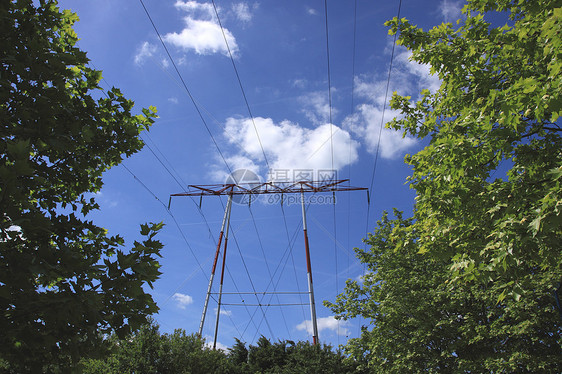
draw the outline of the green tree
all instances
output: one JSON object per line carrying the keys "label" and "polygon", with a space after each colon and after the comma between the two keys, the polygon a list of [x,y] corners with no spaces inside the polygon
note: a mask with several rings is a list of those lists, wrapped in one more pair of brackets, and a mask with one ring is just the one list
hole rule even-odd
{"label": "green tree", "polygon": [[82,363],[85,374],[163,373],[184,373],[197,374],[220,373],[232,373],[239,372],[234,364],[227,359],[226,353],[220,350],[213,350],[205,345],[205,341],[194,334],[187,335],[184,330],[177,329],[171,334],[160,334],[158,325],[151,321],[135,333],[127,336],[123,339],[119,339],[114,335],[109,339],[112,346],[111,354],[102,358],[84,360]]}
{"label": "green tree", "polygon": [[262,336],[258,339],[256,347],[250,344],[248,358],[248,362],[250,367],[253,372],[269,372],[274,368],[278,368],[283,365],[286,358],[286,345],[280,342],[272,344],[266,337]]}
{"label": "green tree", "polygon": [[[334,352],[330,345],[314,345],[309,342],[280,341],[273,343],[263,336],[258,339],[256,346],[250,345],[247,351],[247,365],[240,365],[241,372],[248,373],[284,373],[288,374],[307,373],[359,373],[366,372],[359,368],[357,362],[353,359],[346,358],[340,351]],[[230,352],[229,357],[231,361],[238,360],[244,351],[245,347],[243,342],[237,341],[237,343]]]}
{"label": "green tree", "polygon": [[[402,18],[388,21],[391,34],[398,33],[398,43],[412,51],[411,59],[430,66],[431,72],[438,75],[443,83],[435,93],[424,89],[418,100],[395,94],[390,105],[403,113],[387,125],[429,142],[425,148],[404,160],[413,168],[409,183],[416,192],[413,219],[406,224],[400,218],[390,223],[392,230],[377,231],[370,239],[373,253],[384,251],[401,258],[385,260],[384,266],[374,260],[385,253],[368,256],[359,254],[372,271],[363,286],[351,282],[333,307],[343,317],[360,314],[372,319],[371,329],[347,346],[379,363],[388,363],[390,373],[395,365],[410,365],[411,369],[441,371],[436,339],[443,339],[448,348],[439,354],[442,360],[455,358],[456,371],[529,372],[562,372],[561,345],[562,323],[556,306],[555,295],[562,279],[562,193],[560,183],[562,175],[562,132],[560,116],[562,109],[562,2],[546,0],[469,0],[463,10],[464,18],[456,26],[444,23],[425,32]],[[407,338],[395,347],[383,336],[386,322],[395,319],[395,324],[403,317]],[[433,277],[419,269],[415,272],[400,268],[409,262],[419,262],[432,269]],[[415,289],[420,292],[413,305],[408,301]],[[435,312],[458,317],[460,321],[447,320]],[[463,351],[476,349],[480,356],[465,356]],[[419,271],[427,285],[413,280]],[[396,273],[386,272],[383,266],[395,267]],[[435,346],[431,353],[423,354],[423,349]],[[497,19],[504,19],[505,25],[498,26]],[[407,304],[411,315],[401,309]],[[383,340],[376,344],[374,335]]]}
{"label": "green tree", "polygon": [[437,372],[441,373],[480,372],[558,372],[562,364],[561,336],[554,333],[562,327],[553,312],[551,294],[545,293],[525,303],[497,303],[495,292],[498,286],[493,283],[475,285],[462,283],[452,287],[448,283],[450,263],[443,259],[435,259],[420,253],[416,240],[411,240],[416,234],[414,219],[404,219],[401,212],[395,211],[396,219],[390,219],[385,212],[374,232],[367,241],[370,246],[367,250],[356,249],[359,259],[369,267],[361,282],[348,281],[343,294],[333,303],[326,303],[341,318],[363,317],[370,322],[370,328],[364,328],[360,337],[349,341],[345,351],[363,367],[378,373],[416,373]]}
{"label": "green tree", "polygon": [[228,357],[231,362],[235,365],[240,368],[246,368],[247,365],[249,352],[245,345],[245,343],[236,338],[235,339],[236,344],[228,349]]}
{"label": "green tree", "polygon": [[120,339],[113,335],[107,340],[111,347],[111,354],[102,358],[82,360],[84,374],[161,373],[281,373],[292,374],[311,373],[338,373],[366,373],[359,368],[355,360],[346,358],[341,352],[334,352],[329,345],[313,345],[308,342],[279,341],[273,344],[263,336],[258,339],[257,343],[246,348],[246,344],[237,339],[235,345],[226,352],[221,350],[211,350],[197,334],[186,334],[184,330],[178,329],[171,334],[160,334],[158,326],[152,322],[142,327],[138,332]]}
{"label": "green tree", "polygon": [[[456,30],[449,24],[443,24],[425,33],[404,19],[390,20],[391,33],[399,32],[398,42],[412,51],[412,60],[430,65],[432,71],[442,79],[441,89],[434,93],[424,90],[421,99],[412,104],[411,98],[393,95],[392,107],[401,111],[405,117],[391,121],[389,126],[421,138],[429,138],[431,144],[416,154],[405,158],[414,169],[409,183],[417,192],[415,213],[420,251],[453,259],[453,279],[500,282],[505,288],[500,298],[510,295],[518,299],[528,290],[534,290],[539,279],[543,279],[552,292],[562,277],[562,254],[559,243],[562,236],[562,200],[560,180],[562,176],[562,132],[559,117],[562,112],[562,10],[560,1],[535,0],[529,1],[495,1],[471,0],[464,9],[465,19]],[[495,27],[485,19],[485,13],[507,12],[511,22],[501,27]]]}
{"label": "green tree", "polygon": [[156,280],[159,274],[157,260],[162,245],[153,238],[162,224],[142,225],[141,232],[146,238],[128,250],[121,249],[125,242],[118,236],[109,236],[105,230],[84,218],[91,210],[99,208],[91,194],[101,190],[103,172],[141,149],[143,144],[138,135],[153,123],[155,108],[143,109],[143,114],[132,115],[133,102],[127,99],[115,88],[105,92],[98,86],[102,73],[89,68],[86,53],[76,47],[77,36],[71,27],[78,17],[69,11],[60,12],[54,0],[16,0],[0,2],[0,32],[3,41],[0,51],[0,264],[0,359],[14,372],[46,372],[67,371],[80,356],[98,350],[102,335],[115,331],[121,335],[139,327],[157,308],[152,298],[142,287]]}

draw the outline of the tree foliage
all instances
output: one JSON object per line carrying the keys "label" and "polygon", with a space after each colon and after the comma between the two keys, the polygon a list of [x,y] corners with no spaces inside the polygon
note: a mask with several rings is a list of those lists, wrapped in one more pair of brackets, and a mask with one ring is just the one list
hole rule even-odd
{"label": "tree foliage", "polygon": [[195,334],[187,335],[184,330],[177,329],[171,334],[160,334],[158,325],[151,321],[149,324],[143,325],[138,332],[121,339],[114,335],[110,338],[111,354],[103,358],[83,360],[82,365],[85,374],[101,374],[150,373],[191,373],[195,374],[220,373],[234,373],[236,367],[227,360],[225,352],[218,350],[213,350],[206,346],[204,341]]}
{"label": "tree foliage", "polygon": [[147,237],[129,250],[120,249],[125,243],[120,236],[109,236],[106,230],[85,219],[89,211],[99,208],[91,194],[101,190],[103,172],[141,149],[143,144],[138,135],[153,123],[155,108],[142,109],[143,114],[132,115],[133,102],[127,99],[115,88],[105,92],[98,86],[102,72],[89,68],[86,53],[76,47],[77,36],[71,27],[78,17],[68,11],[60,12],[55,1],[14,0],[0,2],[0,32],[3,41],[0,56],[0,309],[0,356],[16,372],[56,371],[56,367],[69,367],[80,355],[94,351],[100,335],[113,331],[124,334],[136,328],[158,309],[150,295],[143,290],[143,285],[150,285],[159,275],[156,258],[162,245],[153,238],[162,224],[143,225],[140,233]]}
{"label": "tree foliage", "polygon": [[[425,33],[404,19],[390,21],[391,32],[400,32],[399,43],[412,50],[412,59],[431,66],[432,71],[443,80],[437,93],[422,90],[422,98],[413,104],[408,97],[394,95],[391,105],[405,114],[403,118],[394,120],[388,125],[417,137],[430,139],[430,144],[420,152],[405,159],[414,168],[410,183],[417,193],[415,212],[420,237],[418,243],[420,251],[446,257],[452,256],[455,279],[487,281],[491,279],[505,285],[506,293],[518,298],[528,286],[520,269],[534,269],[533,276],[552,276],[553,285],[559,282],[562,262],[559,242],[562,232],[562,204],[560,182],[562,174],[562,130],[559,119],[562,109],[561,84],[562,52],[562,9],[557,1],[469,1],[465,11],[466,18],[456,30],[449,24],[443,24]],[[511,22],[501,27],[495,27],[484,19],[483,11],[508,11]]]}
{"label": "tree foliage", "polygon": [[[241,366],[244,373],[345,373],[360,373],[365,371],[358,370],[358,363],[351,359],[347,359],[340,351],[334,352],[330,345],[322,344],[314,345],[309,342],[303,341],[295,342],[288,340],[280,341],[272,343],[266,338],[262,336],[258,340],[255,346],[250,344],[248,351],[247,362]],[[241,356],[239,351],[245,349],[245,345],[237,341],[237,345],[230,349],[229,356],[230,359],[235,359]]]}
{"label": "tree foliage", "polygon": [[352,339],[347,343],[346,352],[363,367],[378,373],[455,372],[558,372],[562,364],[562,354],[560,332],[562,325],[553,310],[553,296],[547,292],[538,293],[524,303],[509,299],[497,304],[498,285],[491,282],[479,285],[460,283],[453,287],[448,284],[450,263],[446,260],[432,258],[426,254],[421,254],[416,240],[410,240],[416,233],[414,218],[404,219],[401,212],[395,211],[396,218],[390,219],[386,212],[367,241],[371,248],[364,250],[356,249],[359,259],[369,267],[361,282],[348,281],[344,292],[335,303],[327,303],[340,318],[362,317],[370,321],[370,328],[364,328],[360,338]]}
{"label": "tree foliage", "polygon": [[[562,235],[562,130],[561,126],[562,10],[560,1],[540,0],[470,0],[463,10],[464,16],[457,26],[444,23],[425,32],[405,19],[395,19],[387,23],[391,33],[398,33],[398,43],[410,50],[412,60],[428,66],[443,82],[437,91],[422,90],[418,100],[394,94],[390,106],[402,112],[388,126],[429,142],[425,148],[404,160],[413,168],[408,182],[417,192],[412,220],[382,218],[381,225],[369,239],[372,249],[357,252],[372,272],[363,284],[349,283],[344,293],[331,307],[344,318],[360,314],[372,320],[372,328],[350,344],[350,349],[394,373],[409,366],[408,371],[453,371],[534,372],[561,372],[561,321],[555,300],[562,278],[562,253],[560,246]],[[505,25],[498,26],[497,19],[504,19]]]}
{"label": "tree foliage", "polygon": [[206,345],[204,340],[194,334],[187,335],[183,330],[177,329],[171,334],[160,334],[158,326],[153,323],[143,326],[139,332],[120,340],[114,336],[110,339],[112,346],[112,352],[107,358],[83,360],[84,374],[139,373],[263,373],[362,373],[355,362],[344,357],[341,353],[333,351],[329,345],[317,346],[305,342],[280,341],[273,343],[263,336],[259,338],[255,345],[246,346],[243,342],[237,339],[235,345],[227,350],[213,350]]}

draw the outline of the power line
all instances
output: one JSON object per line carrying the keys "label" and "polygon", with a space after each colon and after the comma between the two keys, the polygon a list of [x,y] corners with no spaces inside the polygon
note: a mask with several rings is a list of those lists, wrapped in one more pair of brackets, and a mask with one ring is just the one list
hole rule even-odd
{"label": "power line", "polygon": [[351,115],[353,115],[355,111],[354,104],[354,100],[355,78],[355,71],[356,49],[356,42],[357,20],[357,0],[354,0],[354,7],[353,30],[353,37],[352,60],[352,71],[351,94]]}
{"label": "power line", "polygon": [[[163,39],[150,14],[143,1],[144,0],[139,0],[146,14],[158,37],[180,80],[184,89],[188,95],[198,114],[204,126],[212,140],[220,156],[228,170],[232,175],[232,170],[230,167],[215,138],[205,120],[199,107],[181,74]],[[179,228],[178,224],[174,217],[173,217],[176,224]],[[204,216],[200,208],[200,213]],[[174,176],[174,178],[177,183],[177,179]],[[195,260],[199,263],[197,259]],[[200,268],[202,266],[199,264]],[[202,268],[200,269],[204,272]],[[184,188],[182,185],[182,189]]]}
{"label": "power line", "polygon": [[176,72],[182,83],[183,87],[188,95],[194,106],[204,126],[212,140],[219,154],[226,166],[230,173],[233,173],[226,159],[217,143],[215,138],[205,120],[199,107],[191,93],[177,66],[168,49],[150,14],[143,1],[144,0],[139,0],[161,43]]}
{"label": "power line", "polygon": [[[122,165],[146,191],[150,194],[165,208],[167,212],[172,218],[177,228],[189,249],[199,266],[199,270],[206,276],[206,274],[194,253],[183,231],[179,225],[175,217],[162,201],[148,188],[146,184],[141,181],[129,168],[122,164]],[[139,135],[144,144],[150,151],[181,188],[185,190],[186,183],[182,179],[178,172],[176,171],[171,163],[161,151],[156,144],[146,132],[145,134],[147,138],[151,140],[152,143],[158,152],[166,161],[177,176],[177,178],[163,162],[146,141]],[[199,271],[196,269],[184,280],[164,302],[163,305],[166,305],[176,292],[182,288],[185,284],[188,281]],[[192,197],[190,197],[191,201],[198,207],[198,210],[206,225],[210,236],[216,245],[216,242],[206,218],[200,207],[195,202]],[[242,338],[238,328],[230,316],[228,316],[241,338]],[[105,78],[102,79],[110,90],[111,87]],[[212,258],[212,254],[205,262],[206,263]],[[108,99],[110,97],[104,92],[103,92]],[[178,177],[183,183],[178,182]],[[91,63],[94,68],[96,67]]]}
{"label": "power line", "polygon": [[[396,32],[394,35],[390,61],[385,92],[385,95],[381,120],[379,131],[379,135],[377,143],[375,158],[373,168],[368,194],[367,217],[366,222],[365,233],[364,250],[366,250],[367,243],[366,240],[368,236],[370,215],[371,202],[371,197],[378,158],[380,147],[381,138],[387,101],[391,75],[396,44],[397,34]],[[399,0],[397,15],[398,20],[399,19],[402,5],[402,0]],[[365,264],[364,263],[363,274],[364,278],[366,271]]]}
{"label": "power line", "polygon": [[[221,30],[226,47],[235,73],[243,98],[250,117],[265,161],[268,169],[270,169],[270,165],[261,140],[247,97],[246,93],[231,50],[217,8],[214,0],[212,0],[213,7],[219,26]],[[255,219],[250,209],[252,219],[260,246],[262,250],[269,274],[271,276],[270,270],[266,260],[260,235],[256,225]],[[283,310],[281,310],[282,315],[287,331],[290,335]],[[245,267],[246,265],[242,257],[242,260]],[[269,328],[269,323],[267,322]]]}
{"label": "power line", "polygon": [[[300,285],[297,274],[296,269],[296,267],[293,254],[293,246],[291,243],[291,239],[289,235],[288,227],[285,213],[284,208],[282,204],[280,204],[280,207],[282,211],[284,226],[286,234],[288,241],[289,248],[289,253],[292,263],[293,271],[295,278],[297,289],[300,293]],[[306,320],[306,317],[304,307],[301,307],[302,312],[303,316],[303,320]],[[295,231],[295,233],[293,242],[293,244],[296,239],[296,235],[297,231]],[[302,302],[302,296],[299,296],[300,301]]]}
{"label": "power line", "polygon": [[331,144],[331,156],[332,170],[334,166],[333,151],[333,144],[332,123],[333,125],[332,116],[332,105],[331,82],[330,56],[329,42],[328,11],[327,0],[324,1],[325,11],[325,26],[326,46],[327,66],[328,88],[329,110],[330,134],[331,134],[330,138]]}
{"label": "power line", "polygon": [[[374,180],[380,148],[381,139],[382,131],[384,123],[384,119],[386,108],[391,75],[396,45],[397,33],[394,34],[394,35],[390,61],[388,72],[384,101],[378,138],[372,175],[371,178],[369,192],[369,198],[367,222],[367,227],[366,231],[368,230],[368,226],[370,209],[370,199],[372,192]],[[401,10],[402,0],[399,0],[398,12],[397,13],[397,18],[400,18],[400,14]]]}
{"label": "power line", "polygon": [[[244,101],[253,125],[261,150],[268,169],[269,171],[271,168],[258,131],[244,88],[231,50],[227,38],[214,0],[212,0],[214,11],[223,36],[228,53],[237,79]],[[253,213],[250,214],[252,218],[260,246],[263,250],[262,242],[258,231]],[[287,331],[290,335],[289,331],[283,311],[281,310],[282,317],[284,321]],[[286,219],[284,210],[282,209],[283,217],[286,225]],[[267,267],[271,278],[270,271],[266,261]],[[266,318],[266,323],[269,328],[269,324]],[[332,166],[333,164],[333,154],[332,156]],[[330,115],[330,123],[331,121],[331,113]],[[264,261],[265,259],[265,252],[264,254]],[[263,317],[265,318],[265,313]],[[243,261],[245,266],[245,262]]]}
{"label": "power line", "polygon": [[181,188],[185,190],[186,183],[182,184],[164,163],[154,151],[151,146],[147,144],[147,142],[143,140],[141,135],[141,138],[145,144],[145,145],[160,163],[162,166]]}
{"label": "power line", "polygon": [[[238,294],[242,294],[239,289],[232,274],[229,269],[228,265],[226,265],[226,269],[229,276]],[[248,306],[245,307],[246,312],[250,318],[250,322],[248,323],[252,323],[256,329],[257,331],[258,327],[253,320],[253,314],[251,314],[249,308],[248,310]],[[231,318],[230,319],[231,321],[239,333],[242,339],[246,329],[241,333],[239,332],[238,328]],[[241,298],[242,304],[245,301]],[[218,300],[217,300],[213,298],[217,303],[218,303]],[[221,303],[222,306],[225,303]],[[214,293],[217,294],[219,293]]]}
{"label": "power line", "polygon": [[[274,275],[279,271],[279,275],[276,282],[273,284],[273,288],[277,289],[288,262],[289,258],[291,258],[297,284],[297,288],[298,290],[296,294],[298,294],[300,303],[295,305],[301,305],[301,309],[303,314],[303,320],[306,320],[304,309],[304,304],[302,300],[302,294],[310,294],[307,292],[301,292],[298,283],[298,278],[296,275],[296,269],[293,255],[292,250],[297,237],[298,232],[301,227],[300,223],[295,229],[292,239],[289,239],[288,245],[277,266],[275,270]],[[274,280],[273,277],[270,282],[266,288],[267,291]],[[271,295],[269,301],[270,303],[274,295]],[[262,324],[263,318],[260,322],[260,326]],[[283,264],[282,268],[280,269],[281,264]],[[252,338],[255,339],[257,334]],[[283,262],[283,257],[285,259]]]}
{"label": "power line", "polygon": [[[248,206],[248,209],[252,218],[254,224],[254,228],[258,236],[259,245],[263,256],[270,279],[273,279],[269,264],[267,261],[267,259],[259,233],[259,231],[254,218],[252,210],[250,206]],[[289,330],[283,309],[281,308],[280,310],[285,327],[288,335],[291,340],[291,334]],[[275,286],[274,288],[274,292],[278,291],[277,290]],[[279,298],[277,295],[277,299],[279,303]]]}
{"label": "power line", "polygon": [[133,177],[137,182],[163,206],[174,222],[180,233],[188,248],[190,252],[194,258],[201,271],[206,275],[204,271],[200,262],[199,261],[181,228],[178,223],[175,217],[170,210],[168,210],[166,205],[157,197],[153,191],[149,189],[147,185],[140,180],[125,164],[121,164]]}
{"label": "power line", "polygon": [[[352,68],[351,91],[351,118],[353,119],[355,112],[354,100],[355,80],[355,67],[356,57],[357,15],[357,0],[355,0],[354,3],[353,30],[353,37],[352,60]],[[350,244],[350,235],[351,215],[350,211],[351,203],[351,195],[348,195],[348,211],[347,232],[348,236],[347,241],[348,248]],[[351,159],[352,149],[350,141],[349,150],[349,160],[348,179],[351,180]],[[358,337],[361,333],[361,323],[359,324]],[[349,257],[348,260],[348,269],[350,268],[349,263]],[[361,316],[359,316],[359,321],[361,321]],[[363,274],[365,271],[363,268]]]}
{"label": "power line", "polygon": [[[327,65],[328,87],[329,109],[330,133],[331,161],[331,166],[333,172],[334,170],[334,157],[333,134],[332,105],[331,80],[330,60],[329,37],[328,10],[327,0],[324,1],[325,15],[325,24],[326,46]],[[338,279],[338,260],[336,243],[334,243],[335,274],[335,280],[336,298],[339,290]],[[333,222],[334,234],[336,237],[337,233],[336,210],[335,191],[333,194]],[[338,320],[337,323],[337,332],[338,346],[339,344],[339,331],[340,325]]]}
{"label": "power line", "polygon": [[[250,282],[252,290],[254,291],[255,296],[258,303],[258,305],[261,301],[257,295],[257,292],[254,284],[251,278],[251,277],[250,273],[243,256],[237,239],[233,232],[232,231],[232,235],[234,239],[236,246],[243,264],[243,266]],[[265,315],[265,312],[261,306],[260,305],[260,309],[269,331],[274,340],[275,340],[275,334],[274,334],[270,324]],[[259,330],[259,325],[258,328]]]}
{"label": "power line", "polygon": [[[177,74],[180,79],[183,86],[198,113],[200,118],[211,138],[216,147],[216,148],[228,169],[231,174],[232,171],[212,133],[205,120],[200,110],[198,105],[190,91],[178,68],[165,43],[149,12],[144,3],[143,0],[139,0],[144,10],[160,41]],[[184,188],[179,182],[172,174],[166,166],[158,159],[165,168],[172,176],[181,187]],[[227,42],[227,46],[232,59],[232,54],[230,53],[230,49]],[[149,148],[154,155],[158,158],[152,149]],[[243,88],[240,81],[240,84],[243,91]],[[236,68],[234,64],[235,70]],[[218,19],[218,12],[217,17]],[[223,34],[224,36],[224,29]],[[226,43],[226,36],[225,41]],[[215,9],[216,12],[216,6]],[[249,104],[248,107],[249,110]]]}
{"label": "power line", "polygon": [[260,138],[258,130],[252,113],[250,107],[244,88],[242,84],[240,76],[236,65],[225,33],[218,12],[215,2],[212,0],[213,7],[225,42],[232,64],[246,105],[249,114],[259,143],[261,148],[264,159],[267,165],[268,169],[270,169],[270,166]]}
{"label": "power line", "polygon": [[[141,3],[164,48],[182,83],[185,90],[192,101],[205,127],[229,171],[232,172],[227,162],[205,120],[198,106],[190,92],[173,59],[155,25],[147,9],[142,0],[140,0]],[[225,33],[219,18],[216,6],[213,0],[213,4],[217,18],[223,34],[238,81],[251,118],[261,147],[265,162],[269,168],[269,163],[266,155],[250,108],[248,102],[233,56],[227,41]],[[326,10],[326,35],[327,41],[329,93],[330,109],[330,132],[332,168],[333,170],[334,162],[333,131],[332,120],[332,106],[331,91],[329,51],[328,32],[327,3],[325,0]],[[251,283],[252,282],[247,268],[239,248],[237,245],[239,251]],[[163,166],[172,176],[178,184],[181,184],[162,162]],[[334,232],[337,232],[336,227],[335,204],[334,207]],[[337,273],[337,253],[335,250],[336,256],[336,275]],[[258,237],[261,245],[261,240],[258,233]],[[149,148],[154,155],[154,151]],[[337,287],[337,277],[336,279],[336,289]]]}
{"label": "power line", "polygon": [[[181,177],[179,173],[175,170],[173,166],[156,144],[150,137],[147,132],[146,137],[151,140],[154,147],[158,152],[164,159],[170,167],[169,169],[160,158],[148,144],[143,140],[145,144],[149,149],[154,156],[180,187],[185,191],[187,184]],[[190,200],[196,207],[206,226],[210,236],[215,244],[216,246],[216,241],[213,234],[207,219],[200,206],[194,201],[193,197],[190,196]],[[171,169],[177,176],[177,178],[170,170]]]}
{"label": "power line", "polygon": [[[231,233],[240,256],[244,268],[249,280],[254,293],[257,293],[253,282],[243,256],[237,239],[234,230],[232,230]],[[275,336],[268,321],[266,318],[266,323],[268,327],[270,333],[273,338]],[[264,320],[266,317],[262,307],[260,307]],[[249,318],[251,318],[250,322],[253,322],[253,316],[255,313]],[[259,304],[260,301],[258,297],[256,294],[256,300],[257,298]],[[222,200],[219,201],[221,201],[221,205],[224,207]],[[235,279],[231,276],[233,283]],[[256,328],[257,331],[259,328],[259,324]],[[244,329],[245,333],[246,329]],[[235,287],[237,288],[236,284]]]}

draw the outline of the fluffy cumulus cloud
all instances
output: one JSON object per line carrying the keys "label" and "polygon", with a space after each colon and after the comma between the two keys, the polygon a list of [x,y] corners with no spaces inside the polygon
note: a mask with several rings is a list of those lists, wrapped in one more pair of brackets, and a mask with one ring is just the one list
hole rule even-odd
{"label": "fluffy cumulus cloud", "polygon": [[193,303],[193,299],[191,296],[184,294],[179,293],[175,293],[173,296],[174,300],[176,300],[178,308],[184,309],[189,305]]}
{"label": "fluffy cumulus cloud", "polygon": [[[390,93],[396,90],[399,94],[412,96],[414,100],[422,89],[428,89],[433,92],[438,90],[441,83],[438,77],[430,73],[429,67],[410,60],[411,54],[405,48],[397,47],[387,96],[387,75],[371,76],[360,76],[355,78],[355,95],[358,103],[353,114],[344,118],[339,126],[330,123],[330,108],[327,92],[311,92],[297,97],[309,126],[303,126],[291,120],[275,121],[270,118],[231,117],[226,120],[223,135],[234,149],[224,155],[231,170],[242,169],[249,169],[266,179],[264,171],[271,169],[299,170],[304,169],[317,171],[333,169],[338,170],[357,161],[359,147],[364,146],[367,151],[373,154],[377,152],[384,158],[391,159],[400,157],[417,144],[417,140],[393,130],[380,127],[401,114],[389,108]],[[212,177],[216,180],[224,181],[227,173],[220,170],[225,166],[216,164]],[[332,119],[338,115],[338,111],[331,107]],[[334,88],[332,93],[338,92]]]}
{"label": "fluffy cumulus cloud", "polygon": [[224,28],[224,35],[216,19],[213,5],[209,3],[199,3],[196,1],[177,1],[174,7],[188,14],[184,18],[184,28],[179,32],[175,32],[169,33],[164,36],[164,40],[169,43],[184,50],[193,51],[198,54],[205,55],[217,53],[227,54],[228,50],[224,38],[226,37],[230,50],[235,56],[238,51],[237,41],[228,29]]}
{"label": "fluffy cumulus cloud", "polygon": [[[441,83],[437,76],[430,74],[429,66],[410,61],[411,53],[402,48],[398,48],[395,57],[393,70],[389,88],[389,96],[386,97],[387,79],[381,78],[357,77],[355,81],[355,94],[365,102],[357,106],[354,114],[345,118],[343,127],[362,140],[369,152],[374,153],[378,151],[381,157],[389,159],[401,156],[409,149],[417,144],[416,140],[393,130],[384,128],[381,129],[381,125],[400,115],[398,112],[390,109],[388,103],[391,93],[395,91],[403,95],[410,95],[415,98],[422,89],[428,89],[434,93],[439,87]],[[385,98],[387,103],[385,108]]]}
{"label": "fluffy cumulus cloud", "polygon": [[156,46],[148,42],[144,42],[137,50],[137,52],[134,57],[134,60],[135,64],[140,65],[148,58],[152,57],[156,51]]}
{"label": "fluffy cumulus cloud", "polygon": [[[341,336],[346,336],[350,334],[348,327],[350,327],[350,322],[341,320],[340,321],[336,320],[332,315],[328,317],[318,318],[317,321],[318,335],[324,330],[331,330]],[[313,333],[312,323],[311,320],[305,320],[296,326],[297,330],[305,330],[308,334],[312,335]]]}
{"label": "fluffy cumulus cloud", "polygon": [[230,160],[235,162],[233,169],[240,168],[250,168],[255,171],[258,163],[264,164],[264,151],[271,169],[308,169],[319,170],[332,169],[332,159],[334,169],[340,169],[358,159],[357,151],[359,144],[353,140],[348,132],[332,124],[324,124],[311,129],[303,127],[298,124],[286,120],[278,123],[269,118],[255,117],[253,123],[251,118],[227,118],[225,126],[225,135],[229,142],[238,148],[239,154]]}

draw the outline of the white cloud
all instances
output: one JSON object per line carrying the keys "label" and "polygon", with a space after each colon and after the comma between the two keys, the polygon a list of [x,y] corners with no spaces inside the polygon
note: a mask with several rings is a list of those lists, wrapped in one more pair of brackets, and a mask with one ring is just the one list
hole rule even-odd
{"label": "white cloud", "polygon": [[195,1],[178,1],[174,4],[177,8],[188,13],[184,18],[185,27],[180,33],[175,32],[169,33],[164,36],[164,40],[180,48],[187,50],[191,50],[198,54],[205,55],[216,53],[228,54],[228,50],[224,38],[226,37],[231,52],[235,55],[238,51],[238,46],[232,33],[227,29],[223,27],[224,35],[219,25],[216,21],[213,6],[209,3],[199,3]]}
{"label": "white cloud", "polygon": [[[415,98],[423,88],[434,92],[439,89],[441,82],[437,76],[430,74],[430,67],[410,60],[411,53],[404,48],[397,47],[394,66],[388,91],[388,96],[386,96],[387,80],[384,76],[380,79],[363,77],[355,77],[355,94],[367,102],[357,106],[353,115],[347,117],[343,122],[344,128],[352,132],[364,142],[369,152],[375,153],[379,147],[379,154],[384,158],[390,159],[398,157],[404,154],[406,150],[416,145],[417,141],[410,136],[403,137],[401,132],[397,132],[393,130],[379,127],[394,118],[400,116],[400,112],[390,109],[388,102],[391,97],[391,93],[395,91],[402,95],[409,95]],[[385,98],[387,103],[385,108]]]}
{"label": "white cloud", "polygon": [[247,3],[237,3],[232,5],[232,9],[237,19],[243,22],[249,22],[252,20],[253,16]]}
{"label": "white cloud", "polygon": [[199,3],[196,1],[181,1],[179,0],[173,5],[177,8],[184,11],[194,13],[198,13],[203,16],[212,17],[214,14],[214,9],[212,3]]}
{"label": "white cloud", "polygon": [[[220,315],[229,316],[233,315],[232,314],[232,311],[228,310],[222,309],[220,311]],[[216,315],[217,308],[214,308],[215,313]]]}
{"label": "white cloud", "polygon": [[309,15],[313,15],[314,16],[318,15],[318,11],[317,10],[313,8],[307,7],[307,9],[306,10]]}
{"label": "white cloud", "polygon": [[[235,144],[238,148],[237,161],[239,165],[244,162],[255,167],[257,163],[264,164],[262,146],[267,156],[270,169],[332,169],[332,155],[333,157],[333,167],[338,170],[358,159],[357,151],[359,144],[353,140],[348,132],[330,124],[325,124],[312,129],[305,128],[299,125],[286,120],[278,123],[269,118],[256,117],[253,124],[251,118],[227,118],[224,133],[230,143]],[[259,134],[259,141],[254,126],[254,122]]]}
{"label": "white cloud", "polygon": [[[186,17],[185,19],[186,27],[179,33],[170,33],[165,35],[164,39],[174,45],[187,50],[194,50],[197,54],[206,55],[220,52],[224,54],[228,52],[219,26],[209,21],[201,20],[197,20]],[[237,44],[233,36],[229,30],[225,29],[225,34],[232,52],[236,52],[238,48]]]}
{"label": "white cloud", "polygon": [[134,60],[135,64],[140,65],[148,58],[153,56],[153,55],[156,51],[156,46],[150,43],[145,41],[137,50],[137,52],[135,56],[134,55]]}
{"label": "white cloud", "polygon": [[[317,322],[318,334],[319,334],[324,330],[331,330],[337,333],[338,335],[343,336],[349,335],[350,331],[348,329],[350,326],[350,322],[342,320],[337,320],[332,316],[327,317],[317,318]],[[296,326],[297,330],[306,330],[311,336],[313,333],[312,323],[311,320],[305,320]]]}
{"label": "white cloud", "polygon": [[[324,91],[318,91],[309,93],[300,97],[299,100],[304,106],[303,112],[308,119],[314,124],[316,125],[328,123],[330,118],[330,106],[328,94]],[[337,114],[337,110],[333,107],[331,109],[332,118]],[[336,91],[332,88],[332,94]]]}
{"label": "white cloud", "polygon": [[[410,137],[402,137],[402,133],[386,128],[380,129],[382,118],[382,109],[374,105],[364,104],[358,107],[354,116],[348,117],[345,121],[346,126],[354,133],[364,140],[368,151],[372,153],[376,152],[378,146],[380,146],[379,151],[380,156],[387,159],[395,158],[401,155],[408,149],[418,143],[415,139]],[[397,111],[386,109],[384,122],[390,121],[388,120],[399,115]],[[379,140],[379,133],[380,135],[380,143]]]}
{"label": "white cloud", "polygon": [[412,53],[401,47],[397,50],[399,51],[395,58],[397,70],[392,73],[396,73],[394,79],[397,81],[394,83],[395,89],[402,86],[402,91],[409,89],[411,95],[412,91],[419,91],[425,88],[433,92],[437,91],[441,85],[441,81],[437,75],[431,75],[429,65],[422,64],[410,60]]}
{"label": "white cloud", "polygon": [[184,294],[178,293],[174,293],[173,297],[177,302],[178,307],[182,309],[185,309],[187,305],[189,305],[193,303],[193,299],[191,296]]}
{"label": "white cloud", "polygon": [[446,22],[454,22],[458,19],[462,17],[462,13],[461,12],[464,2],[462,1],[443,0],[439,6],[439,10],[445,21]]}
{"label": "white cloud", "polygon": [[307,84],[307,80],[305,79],[296,79],[292,81],[292,86],[296,88],[305,88]]}
{"label": "white cloud", "polygon": [[169,100],[168,101],[174,104],[178,104],[179,103],[179,99],[178,101],[177,97],[171,97],[167,99]]}
{"label": "white cloud", "polygon": [[[209,336],[205,336],[205,346],[212,349],[213,347],[213,338]],[[217,349],[220,350],[225,351],[225,353],[228,349],[229,348],[225,345],[217,341],[216,346]]]}
{"label": "white cloud", "polygon": [[[225,159],[231,170],[234,171],[238,169],[245,169],[250,170],[259,175],[259,165],[247,156],[243,155],[241,151],[241,153],[230,156],[225,156]],[[217,155],[215,164],[213,165],[211,170],[209,174],[210,179],[218,183],[225,183],[230,173],[229,172],[224,164],[224,160],[219,156]]]}

